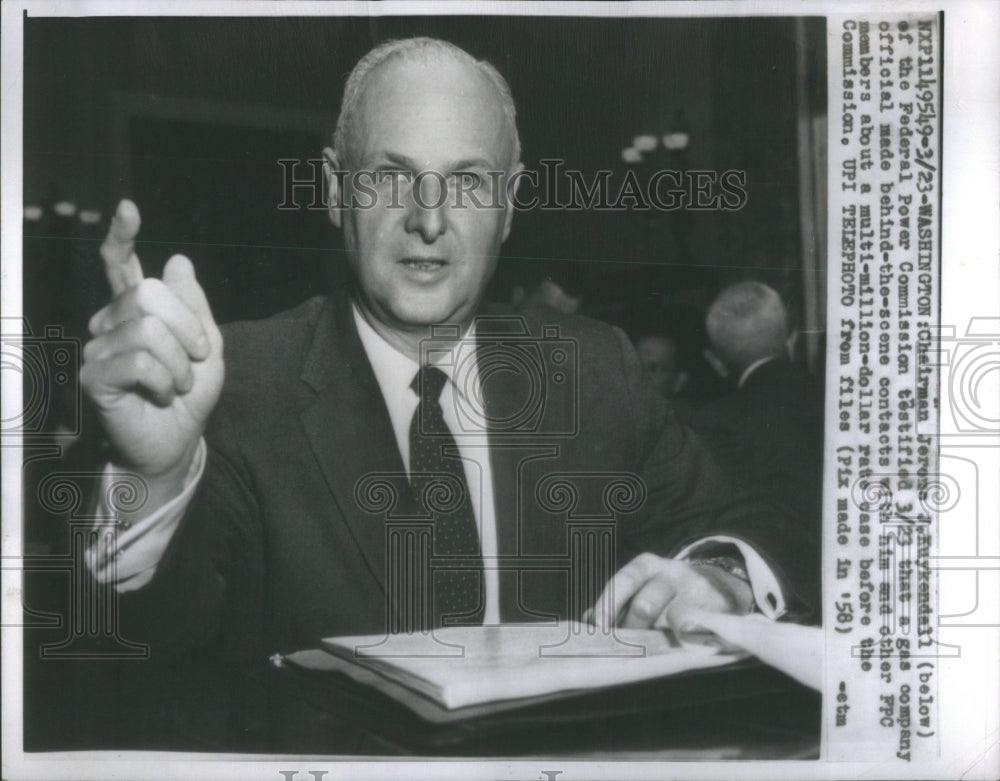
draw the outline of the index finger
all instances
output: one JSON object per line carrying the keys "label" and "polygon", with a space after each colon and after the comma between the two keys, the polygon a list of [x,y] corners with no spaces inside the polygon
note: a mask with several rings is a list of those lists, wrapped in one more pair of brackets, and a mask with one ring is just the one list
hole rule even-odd
{"label": "index finger", "polygon": [[105,271],[114,298],[143,281],[143,275],[140,262],[134,250],[135,244],[134,240],[140,228],[141,220],[138,208],[131,200],[123,199],[119,203],[111,220],[108,233],[100,249],[101,256],[104,261]]}

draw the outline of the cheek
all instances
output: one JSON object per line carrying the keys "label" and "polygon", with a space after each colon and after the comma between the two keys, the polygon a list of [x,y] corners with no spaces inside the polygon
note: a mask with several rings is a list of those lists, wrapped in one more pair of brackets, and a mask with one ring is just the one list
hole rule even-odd
{"label": "cheek", "polygon": [[349,225],[345,224],[344,238],[350,261],[359,276],[371,278],[385,275],[388,265],[385,260],[390,254],[392,233],[387,228],[385,221],[364,216],[360,216],[351,221]]}
{"label": "cheek", "polygon": [[351,224],[354,230],[356,241],[360,241],[363,246],[368,247],[380,245],[393,235],[393,231],[399,230],[400,212],[373,207],[366,209],[357,209],[352,212]]}
{"label": "cheek", "polygon": [[499,211],[485,214],[468,211],[453,217],[452,226],[455,236],[461,238],[460,242],[465,249],[467,256],[477,258],[477,267],[495,264],[503,239],[504,219],[503,213]]}

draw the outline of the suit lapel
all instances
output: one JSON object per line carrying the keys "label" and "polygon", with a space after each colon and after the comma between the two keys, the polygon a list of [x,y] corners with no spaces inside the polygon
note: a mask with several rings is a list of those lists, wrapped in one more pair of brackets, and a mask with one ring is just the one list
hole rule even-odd
{"label": "suit lapel", "polygon": [[[536,382],[544,380],[544,358],[538,366],[543,372],[541,376],[531,370],[525,359],[537,360],[544,357],[536,349],[525,319],[516,315],[486,311],[485,316],[477,320],[477,362],[482,385],[484,408],[487,417],[495,504],[498,553],[509,560],[524,556],[532,544],[525,538],[526,524],[538,521],[526,518],[527,500],[523,494],[524,467],[536,458],[551,459],[555,454],[554,445],[537,429],[545,423],[522,414],[533,409],[539,390]],[[516,567],[499,571],[501,620],[508,622],[538,620],[539,616],[524,612],[524,596],[521,592],[521,578]]]}
{"label": "suit lapel", "polygon": [[[384,400],[356,330],[349,298],[346,294],[331,298],[321,317],[303,368],[302,379],[316,391],[316,398],[301,412],[301,420],[310,446],[348,529],[374,578],[384,590],[386,577],[386,520],[388,515],[408,511],[412,500],[406,486],[405,472]],[[395,488],[396,505],[385,505],[378,500],[383,494],[368,502],[364,495],[364,479],[374,475],[384,475]]]}
{"label": "suit lapel", "polygon": [[[301,377],[317,394],[300,412],[305,435],[347,529],[377,584],[386,591],[386,518],[418,515],[383,396],[356,330],[349,295],[332,296],[320,317],[313,340],[304,362]],[[519,490],[521,465],[536,458],[552,458],[559,450],[550,438],[531,434],[534,428],[552,424],[552,413],[563,414],[565,410],[545,408],[546,420],[511,427],[530,400],[539,377],[519,369],[504,352],[513,350],[514,357],[526,337],[530,354],[542,359],[541,368],[545,372],[544,356],[535,349],[521,317],[489,312],[477,322],[477,358],[489,431],[499,555],[514,558],[525,553],[523,506]],[[517,571],[501,572],[501,614],[504,621],[531,618],[520,611]],[[392,486],[390,493],[395,502],[389,506],[366,500],[363,480],[374,475],[383,476]]]}
{"label": "suit lapel", "polygon": [[496,514],[499,553],[504,556],[517,555],[519,547],[518,540],[517,517],[519,513],[516,487],[519,450],[512,446],[514,438],[504,422],[518,411],[510,408],[523,393],[521,385],[523,376],[511,370],[505,357],[505,346],[517,330],[517,319],[497,316],[487,316],[476,320],[477,361],[483,397],[484,409],[487,419]]}

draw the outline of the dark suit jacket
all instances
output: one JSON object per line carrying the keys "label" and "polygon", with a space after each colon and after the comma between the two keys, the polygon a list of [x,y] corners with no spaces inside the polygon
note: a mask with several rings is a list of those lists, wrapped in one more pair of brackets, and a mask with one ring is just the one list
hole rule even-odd
{"label": "dark suit jacket", "polygon": [[[262,665],[270,654],[314,646],[327,635],[385,632],[388,605],[387,525],[414,511],[401,489],[389,505],[363,486],[367,476],[383,475],[400,486],[406,478],[383,397],[359,339],[347,295],[313,299],[267,321],[236,323],[224,328],[227,381],[206,433],[210,451],[204,477],[150,584],[122,597],[123,624],[129,637],[146,640],[159,656],[215,647],[230,670]],[[731,489],[698,439],[675,421],[666,402],[643,380],[642,367],[623,332],[584,318],[526,312],[516,320],[496,310],[477,323],[478,358],[487,414],[491,419],[491,454],[500,553],[511,568],[501,572],[501,614],[504,621],[580,614],[614,570],[643,550],[668,555],[687,542],[714,531],[738,536],[754,544],[795,594],[814,593],[820,570],[803,570],[798,539],[766,504]],[[582,574],[570,566],[572,530],[595,525],[613,530],[615,557],[588,564]]]}
{"label": "dark suit jacket", "polygon": [[[762,490],[784,515],[794,520],[805,540],[801,554],[817,571],[820,564],[823,423],[824,419],[823,396],[818,382],[785,359],[776,359],[756,369],[741,388],[699,409],[691,426],[706,443],[723,468],[740,484]],[[818,591],[807,596],[810,603],[818,603]],[[818,580],[808,585],[818,589]]]}

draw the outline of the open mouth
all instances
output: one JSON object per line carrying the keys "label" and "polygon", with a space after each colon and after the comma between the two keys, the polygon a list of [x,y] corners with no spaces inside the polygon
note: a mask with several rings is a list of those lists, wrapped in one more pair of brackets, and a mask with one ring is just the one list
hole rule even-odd
{"label": "open mouth", "polygon": [[401,264],[412,270],[424,272],[430,272],[438,270],[447,265],[447,261],[441,259],[431,258],[407,258],[400,261]]}

